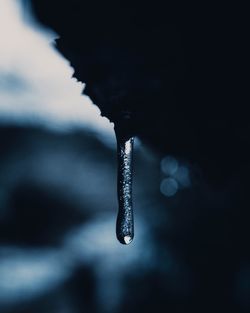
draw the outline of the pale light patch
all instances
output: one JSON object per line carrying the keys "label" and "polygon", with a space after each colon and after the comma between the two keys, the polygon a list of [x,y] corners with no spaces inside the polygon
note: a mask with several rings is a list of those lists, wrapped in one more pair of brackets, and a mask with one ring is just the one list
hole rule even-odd
{"label": "pale light patch", "polygon": [[88,96],[82,95],[85,85],[72,77],[74,70],[69,63],[54,47],[54,42],[56,35],[52,32],[44,29],[30,19],[23,19],[29,13],[24,11],[22,5],[23,1],[11,0],[8,1],[0,0],[0,124],[6,124],[37,125],[47,127],[59,131],[82,128],[92,132],[106,143],[115,147],[115,138],[113,130],[113,125],[108,119],[101,116],[99,108],[92,103]]}

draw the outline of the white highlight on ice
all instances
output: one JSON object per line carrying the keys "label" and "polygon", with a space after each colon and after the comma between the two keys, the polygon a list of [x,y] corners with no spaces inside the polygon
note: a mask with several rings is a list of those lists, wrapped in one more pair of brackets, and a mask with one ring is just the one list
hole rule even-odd
{"label": "white highlight on ice", "polygon": [[127,140],[125,143],[125,154],[127,155],[131,153],[132,149],[132,144],[131,140]]}
{"label": "white highlight on ice", "polygon": [[131,243],[132,242],[132,238],[129,236],[125,236],[124,239],[125,244],[127,245]]}

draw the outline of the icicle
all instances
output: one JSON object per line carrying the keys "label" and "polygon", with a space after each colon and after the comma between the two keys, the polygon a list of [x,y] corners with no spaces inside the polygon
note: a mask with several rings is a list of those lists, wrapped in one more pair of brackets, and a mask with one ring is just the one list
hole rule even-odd
{"label": "icicle", "polygon": [[132,137],[128,138],[120,133],[116,131],[117,143],[118,165],[118,177],[117,186],[119,207],[117,219],[116,230],[116,234],[119,241],[123,244],[128,244],[132,242],[134,235],[134,220],[133,216],[132,193],[132,177],[133,173],[132,169],[133,155],[133,148],[134,138]]}

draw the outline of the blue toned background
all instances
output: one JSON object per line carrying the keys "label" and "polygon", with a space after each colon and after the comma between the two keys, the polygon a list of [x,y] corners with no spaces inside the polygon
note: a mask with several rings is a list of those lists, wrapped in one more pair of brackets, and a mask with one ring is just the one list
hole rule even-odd
{"label": "blue toned background", "polygon": [[[130,246],[122,246],[115,238],[115,224],[117,209],[116,180],[116,156],[113,126],[108,119],[101,116],[100,111],[83,92],[85,85],[72,77],[74,70],[69,63],[55,48],[55,40],[59,35],[37,22],[28,1],[0,0],[0,313],[71,313],[176,312],[180,313],[199,312],[250,312],[250,275],[248,191],[250,171],[248,154],[242,152],[249,141],[248,126],[243,123],[243,118],[233,123],[235,138],[230,132],[231,152],[218,148],[218,141],[213,147],[213,132],[231,124],[231,116],[225,114],[221,120],[212,119],[213,125],[190,104],[189,121],[198,128],[189,128],[180,111],[174,119],[166,136],[163,116],[168,114],[155,106],[153,116],[160,118],[153,137],[145,130],[145,121],[141,120],[141,132],[135,143],[134,176],[135,239]],[[196,151],[194,144],[203,128],[210,127],[214,130],[205,132],[209,152],[207,156],[203,145]],[[145,109],[145,118],[151,114]]]}

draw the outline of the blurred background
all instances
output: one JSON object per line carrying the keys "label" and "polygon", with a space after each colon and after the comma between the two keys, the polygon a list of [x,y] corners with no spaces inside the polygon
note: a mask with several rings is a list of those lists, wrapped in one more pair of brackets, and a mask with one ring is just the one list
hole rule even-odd
{"label": "blurred background", "polygon": [[[123,247],[116,239],[115,226],[117,207],[116,184],[116,151],[113,124],[101,114],[100,110],[84,92],[85,84],[72,77],[75,71],[54,46],[59,34],[36,21],[30,1],[0,0],[0,226],[0,313],[69,313],[96,312],[100,313],[169,312],[187,313],[200,312],[250,312],[249,189],[250,170],[249,155],[249,127],[246,117],[239,107],[233,110],[227,98],[217,100],[223,102],[218,114],[209,111],[210,107],[208,103],[200,110],[188,97],[186,105],[190,108],[183,113],[170,107],[169,127],[164,118],[168,113],[157,107],[145,110],[145,120],[141,117],[135,144],[134,177],[135,238],[132,244]],[[151,115],[156,123],[145,129]]]}

